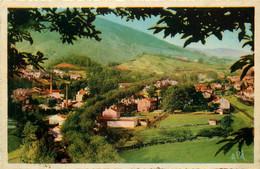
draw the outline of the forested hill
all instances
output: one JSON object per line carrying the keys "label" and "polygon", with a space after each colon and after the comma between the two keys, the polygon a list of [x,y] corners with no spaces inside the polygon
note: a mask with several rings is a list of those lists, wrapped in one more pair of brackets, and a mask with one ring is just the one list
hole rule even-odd
{"label": "forested hill", "polygon": [[175,57],[185,57],[188,59],[193,60],[198,59],[203,57],[205,61],[210,61],[210,58],[203,54],[199,52],[186,49],[168,43],[153,36],[137,30],[103,19],[97,18],[94,22],[98,30],[102,32],[101,36],[102,38],[101,43],[93,39],[80,39],[73,44],[75,45],[62,44],[58,34],[54,32],[37,33],[33,32],[32,35],[34,40],[34,44],[32,46],[27,42],[17,44],[18,48],[22,49],[24,51],[32,51],[30,52],[42,51],[48,59],[44,65],[50,65],[54,60],[62,58],[75,57],[75,60],[79,56],[86,56],[99,63],[105,65],[111,62],[125,62],[130,60],[143,53],[157,54]]}

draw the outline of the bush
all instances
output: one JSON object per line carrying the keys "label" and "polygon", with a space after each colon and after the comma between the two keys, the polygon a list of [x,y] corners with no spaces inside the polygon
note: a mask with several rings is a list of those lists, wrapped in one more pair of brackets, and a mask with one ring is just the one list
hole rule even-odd
{"label": "bush", "polygon": [[230,128],[225,129],[225,128],[220,127],[216,127],[214,128],[204,129],[200,130],[198,134],[196,135],[202,137],[207,137],[211,138],[215,136],[223,137],[227,137],[232,130],[230,130]]}
{"label": "bush", "polygon": [[192,139],[194,136],[191,130],[177,129],[178,130],[174,129],[164,129],[166,130],[162,130],[160,134],[163,136],[161,137],[166,139],[168,138],[172,138],[176,139],[180,141],[184,141],[188,139]]}

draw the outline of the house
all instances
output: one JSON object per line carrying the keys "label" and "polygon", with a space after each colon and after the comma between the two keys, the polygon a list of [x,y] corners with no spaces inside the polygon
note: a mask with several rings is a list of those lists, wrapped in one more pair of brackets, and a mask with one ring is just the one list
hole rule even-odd
{"label": "house", "polygon": [[47,97],[52,98],[59,100],[62,100],[64,98],[64,94],[62,94],[54,92],[55,93],[51,93],[47,95]]}
{"label": "house", "polygon": [[78,102],[82,102],[83,100],[83,96],[87,94],[87,91],[82,89],[78,91],[76,97],[76,101]]}
{"label": "house", "polygon": [[105,117],[115,118],[116,119],[120,117],[120,111],[116,109],[112,108],[108,108],[110,109],[105,109],[107,110],[103,111],[102,116]]}
{"label": "house", "polygon": [[217,97],[216,99],[212,101],[212,103],[217,104],[219,104],[219,109],[222,109],[223,111],[223,113],[229,113],[230,107],[230,102],[226,99],[222,97]]}
{"label": "house", "polygon": [[[62,108],[66,108],[66,100],[63,100],[60,106]],[[68,107],[71,107],[73,104],[71,100],[69,98],[68,100]]]}
{"label": "house", "polygon": [[217,125],[217,120],[215,119],[209,119],[209,125],[215,125],[213,126]]}
{"label": "house", "polygon": [[120,117],[120,118],[115,120],[111,119],[107,121],[107,127],[114,128],[133,128],[137,126],[138,124],[138,118],[136,117]]}
{"label": "house", "polygon": [[58,114],[54,115],[53,114],[50,118],[49,116],[49,124],[52,125],[59,124],[57,125],[62,125],[66,119],[68,117],[65,115]]}
{"label": "house", "polygon": [[39,107],[44,110],[52,109],[48,106],[49,105],[44,104],[39,104]]}
{"label": "house", "polygon": [[54,142],[58,142],[62,141],[61,126],[57,126],[53,128],[48,131],[48,134],[53,135],[54,139]]}
{"label": "house", "polygon": [[204,92],[203,94],[204,98],[211,98],[212,97],[212,93],[208,92]]}
{"label": "house", "polygon": [[39,71],[37,72],[33,72],[33,77],[38,79],[42,77],[44,73],[43,71]]}
{"label": "house", "polygon": [[242,86],[240,82],[235,82],[237,83],[233,83],[235,84],[233,85],[236,90],[239,91],[241,90],[241,86]]}
{"label": "house", "polygon": [[159,80],[155,82],[154,86],[156,86],[158,88],[162,88],[166,87],[170,85],[177,85],[178,83],[178,82],[173,80],[167,79],[163,80]]}
{"label": "house", "polygon": [[248,88],[243,91],[242,90],[242,95],[243,95],[248,98],[250,99],[254,99],[254,91],[253,87],[249,86]]}
{"label": "house", "polygon": [[[61,90],[52,90],[52,93],[61,93],[63,91]],[[44,92],[49,93],[51,93],[51,90],[47,89],[45,90],[44,91]]]}
{"label": "house", "polygon": [[201,91],[201,89],[206,90],[207,88],[206,84],[198,84],[194,85],[196,91]]}
{"label": "house", "polygon": [[241,82],[240,81],[240,76],[228,76],[227,79],[229,79],[231,83]]}
{"label": "house", "polygon": [[118,86],[119,88],[128,87],[132,85],[132,83],[118,83]]}
{"label": "house", "polygon": [[221,90],[222,89],[222,85],[218,83],[211,83],[210,85],[211,89],[216,90]]}
{"label": "house", "polygon": [[157,101],[155,99],[149,98],[144,98],[146,99],[139,100],[139,102],[137,104],[137,110],[140,112],[150,112],[156,109],[157,107]]}
{"label": "house", "polygon": [[25,102],[28,98],[27,92],[28,90],[27,89],[19,88],[13,91],[13,98],[17,101],[22,103],[25,104]]}
{"label": "house", "polygon": [[83,104],[82,102],[78,102],[74,104],[73,103],[72,107],[77,108],[81,107]]}
{"label": "house", "polygon": [[81,79],[83,77],[79,74],[70,74],[70,79]]}
{"label": "house", "polygon": [[173,58],[183,61],[187,62],[188,61],[186,57],[173,57]]}

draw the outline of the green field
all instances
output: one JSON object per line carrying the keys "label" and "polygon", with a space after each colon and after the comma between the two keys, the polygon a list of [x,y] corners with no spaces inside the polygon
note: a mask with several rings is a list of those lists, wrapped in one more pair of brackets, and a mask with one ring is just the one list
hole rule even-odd
{"label": "green field", "polygon": [[8,162],[11,163],[21,163],[20,157],[21,155],[21,149],[16,149],[16,150],[9,153],[8,154]]}
{"label": "green field", "polygon": [[194,114],[190,114],[188,113],[186,114],[172,114],[170,115],[165,119],[159,123],[158,124],[157,126],[161,127],[166,126],[179,126],[191,124],[191,125],[198,124],[207,124],[209,121],[209,119],[215,119],[219,120],[225,116],[213,114],[208,113],[208,116],[206,113],[202,114],[197,114],[199,115]]}
{"label": "green field", "polygon": [[247,146],[243,146],[244,159],[240,158],[240,159],[234,157],[232,161],[232,156],[236,157],[235,155],[237,151],[237,146],[234,147],[225,155],[221,153],[215,157],[215,152],[222,146],[215,143],[219,140],[209,140],[211,141],[203,140],[198,140],[194,141],[190,141],[181,143],[167,143],[162,145],[158,145],[150,146],[144,148],[119,152],[119,155],[124,159],[126,163],[237,163],[235,162],[244,163],[253,163],[253,145]]}
{"label": "green field", "polygon": [[22,140],[22,139],[14,135],[10,135],[9,133],[8,138],[8,152],[11,152],[19,148],[21,144]]}

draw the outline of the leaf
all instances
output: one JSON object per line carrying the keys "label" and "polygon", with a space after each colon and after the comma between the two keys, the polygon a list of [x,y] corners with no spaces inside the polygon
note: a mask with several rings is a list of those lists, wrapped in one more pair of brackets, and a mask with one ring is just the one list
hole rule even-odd
{"label": "leaf", "polygon": [[238,36],[239,42],[240,42],[244,39],[246,31],[245,33],[245,31],[241,31],[241,33],[240,31]]}
{"label": "leaf", "polygon": [[242,73],[240,77],[240,80],[242,80],[245,76],[249,69],[253,67],[255,65],[250,64],[248,65],[244,68]]}
{"label": "leaf", "polygon": [[247,41],[242,45],[242,48],[246,46],[247,45],[251,46],[252,48],[253,46],[253,41],[251,40]]}
{"label": "leaf", "polygon": [[191,43],[194,42],[194,39],[195,38],[191,37],[190,38],[186,40],[184,44],[184,48]]}

